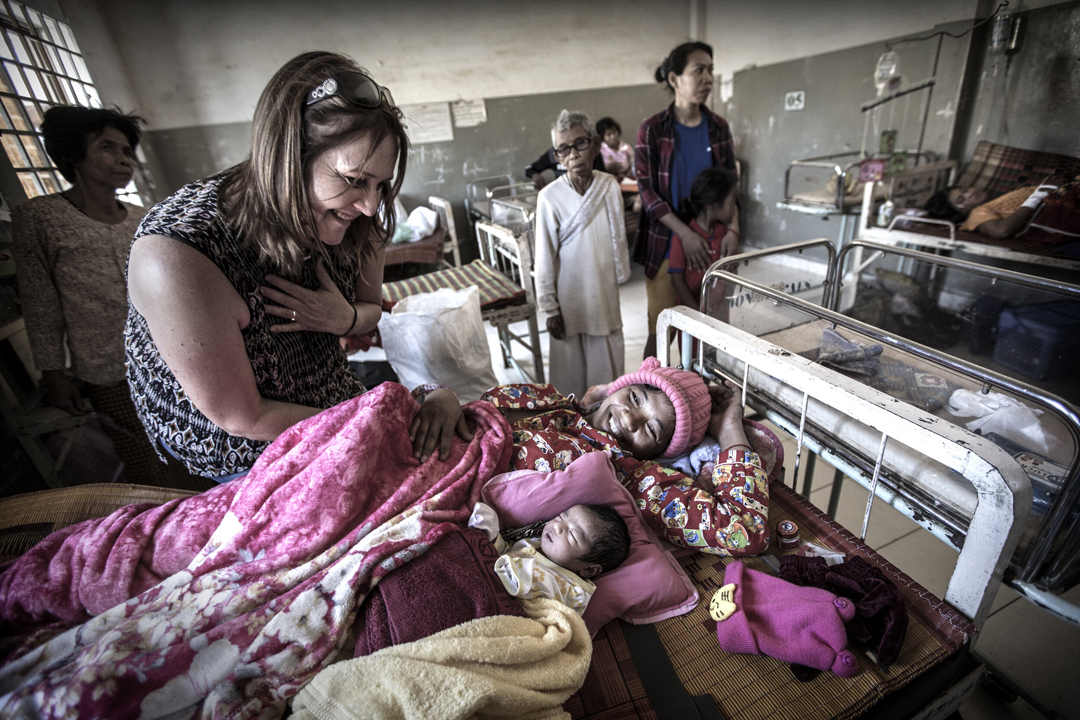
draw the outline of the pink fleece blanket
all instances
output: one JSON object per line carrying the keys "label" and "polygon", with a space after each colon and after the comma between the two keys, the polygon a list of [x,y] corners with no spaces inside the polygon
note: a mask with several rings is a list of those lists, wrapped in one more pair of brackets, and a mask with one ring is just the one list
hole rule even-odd
{"label": "pink fleece blanket", "polygon": [[280,715],[286,699],[330,661],[347,636],[357,605],[385,573],[421,554],[452,527],[465,522],[484,482],[508,466],[513,441],[504,418],[488,403],[473,403],[465,409],[477,432],[471,444],[456,441],[446,462],[433,457],[423,464],[412,459],[407,427],[418,406],[401,385],[386,384],[360,397],[330,409],[290,429],[266,450],[245,480],[151,510],[137,506],[64,530],[6,569],[0,580],[0,612],[6,635],[52,622],[81,623],[9,661],[0,671],[0,715],[16,714],[16,708],[41,717],[186,717],[243,718]]}

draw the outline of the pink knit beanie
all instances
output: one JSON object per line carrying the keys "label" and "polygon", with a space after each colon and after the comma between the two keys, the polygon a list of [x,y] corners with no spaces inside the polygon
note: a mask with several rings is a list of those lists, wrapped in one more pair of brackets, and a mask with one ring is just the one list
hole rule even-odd
{"label": "pink knit beanie", "polygon": [[839,677],[850,678],[859,672],[858,660],[847,649],[847,635],[844,623],[854,617],[856,609],[851,601],[817,588],[798,586],[775,577],[746,568],[741,562],[735,561],[726,566],[724,583],[735,585],[734,601],[736,608],[733,614],[717,623],[717,635],[721,647],[725,652],[748,654],[763,654],[783,661],[796,663],[820,670],[831,670]]}
{"label": "pink knit beanie", "polygon": [[638,371],[624,375],[610,384],[607,392],[608,396],[629,385],[642,384],[655,386],[665,393],[674,407],[676,420],[674,433],[666,451],[660,456],[665,458],[676,457],[692,449],[700,443],[708,427],[711,413],[711,397],[705,382],[695,373],[668,367],[661,367],[658,359],[650,357],[645,359]]}

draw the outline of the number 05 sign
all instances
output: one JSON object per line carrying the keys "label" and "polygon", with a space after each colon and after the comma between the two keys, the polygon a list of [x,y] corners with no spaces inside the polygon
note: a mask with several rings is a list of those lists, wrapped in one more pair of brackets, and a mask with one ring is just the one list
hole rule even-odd
{"label": "number 05 sign", "polygon": [[785,111],[792,111],[803,110],[805,106],[805,91],[792,91],[785,94],[784,107]]}

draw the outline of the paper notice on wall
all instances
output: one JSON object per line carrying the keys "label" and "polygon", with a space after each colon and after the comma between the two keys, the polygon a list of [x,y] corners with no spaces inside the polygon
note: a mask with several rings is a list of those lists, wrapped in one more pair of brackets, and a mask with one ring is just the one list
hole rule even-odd
{"label": "paper notice on wall", "polygon": [[407,131],[410,141],[413,145],[427,143],[452,141],[454,137],[449,103],[430,103],[424,104],[401,105],[400,108],[404,114]]}
{"label": "paper notice on wall", "polygon": [[486,122],[487,118],[486,107],[486,103],[484,99],[479,99],[475,100],[462,100],[452,103],[452,107],[455,127],[465,128],[478,126]]}

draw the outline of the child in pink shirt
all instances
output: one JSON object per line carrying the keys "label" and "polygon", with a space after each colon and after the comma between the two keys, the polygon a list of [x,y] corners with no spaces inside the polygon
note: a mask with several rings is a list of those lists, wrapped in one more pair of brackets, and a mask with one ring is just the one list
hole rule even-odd
{"label": "child in pink shirt", "polygon": [[[734,218],[738,196],[738,177],[734,172],[722,167],[712,167],[701,172],[694,180],[689,196],[680,203],[678,213],[680,218],[705,239],[710,251],[711,263],[737,252],[737,245],[722,247],[722,239],[728,232],[726,225]],[[695,308],[699,308],[704,272],[687,267],[682,242],[677,235],[673,233],[669,258],[669,270],[675,290],[682,304]]]}

